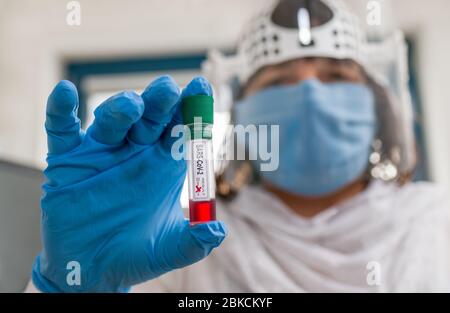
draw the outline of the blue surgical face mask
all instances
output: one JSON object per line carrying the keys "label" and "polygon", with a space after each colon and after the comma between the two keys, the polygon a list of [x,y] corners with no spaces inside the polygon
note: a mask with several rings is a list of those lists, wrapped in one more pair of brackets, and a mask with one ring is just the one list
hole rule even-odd
{"label": "blue surgical face mask", "polygon": [[[335,192],[360,178],[367,168],[371,145],[376,131],[376,115],[374,106],[374,97],[370,89],[362,84],[348,83],[336,83],[324,84],[317,80],[305,80],[301,84],[290,86],[272,87],[251,96],[236,104],[234,112],[235,122],[244,126],[253,125],[279,125],[279,168],[274,171],[261,171],[260,174],[263,179],[276,186],[291,193],[307,196],[321,196]],[[256,160],[257,166],[262,161]],[[251,144],[248,148],[256,146]]]}

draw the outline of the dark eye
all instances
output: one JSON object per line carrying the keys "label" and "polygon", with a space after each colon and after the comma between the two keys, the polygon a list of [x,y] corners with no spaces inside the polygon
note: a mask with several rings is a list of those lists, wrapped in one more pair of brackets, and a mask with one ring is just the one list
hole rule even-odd
{"label": "dark eye", "polygon": [[261,89],[263,89],[271,87],[275,87],[283,84],[283,80],[281,79],[272,79],[274,80],[267,81],[262,84]]}
{"label": "dark eye", "polygon": [[330,74],[330,79],[334,81],[339,81],[348,80],[348,79],[344,74],[337,72],[333,73]]}
{"label": "dark eye", "polygon": [[322,73],[319,77],[321,81],[326,82],[335,82],[352,81],[352,77],[349,76],[349,75],[339,71],[331,71],[327,73]]}

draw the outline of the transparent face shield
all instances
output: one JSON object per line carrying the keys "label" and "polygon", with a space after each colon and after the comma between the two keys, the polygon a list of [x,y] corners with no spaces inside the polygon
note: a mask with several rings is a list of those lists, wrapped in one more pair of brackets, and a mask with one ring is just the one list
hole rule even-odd
{"label": "transparent face shield", "polygon": [[[368,40],[365,29],[361,25],[358,17],[348,10],[344,2],[339,0],[283,0],[273,2],[246,24],[238,42],[236,54],[224,56],[219,51],[211,51],[204,65],[204,74],[213,84],[216,90],[218,109],[222,111],[230,111],[237,98],[241,97],[241,91],[252,76],[266,66],[275,65],[292,60],[315,57],[352,60],[360,65],[369,77],[369,86],[375,94],[379,130],[373,145],[373,152],[370,157],[368,171],[370,177],[387,181],[395,181],[412,172],[416,164],[416,151],[413,127],[413,114],[408,85],[407,50],[403,34],[397,30],[374,40]],[[239,179],[234,184],[237,188],[244,184],[244,175],[239,172],[251,173],[250,167],[239,162],[224,162],[218,169],[224,173],[226,181]]]}

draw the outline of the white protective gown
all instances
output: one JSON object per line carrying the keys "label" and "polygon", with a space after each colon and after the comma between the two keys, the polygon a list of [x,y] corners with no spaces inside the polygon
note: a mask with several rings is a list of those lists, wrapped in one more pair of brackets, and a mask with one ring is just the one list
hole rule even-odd
{"label": "white protective gown", "polygon": [[218,203],[218,217],[228,225],[229,235],[220,247],[204,260],[192,266],[168,273],[159,278],[134,287],[131,291],[138,292],[370,292],[450,292],[450,207],[444,191],[429,183],[411,183],[402,187],[375,181],[361,194],[310,219],[302,218],[290,211],[283,203],[258,187],[246,187],[232,203],[226,205]]}

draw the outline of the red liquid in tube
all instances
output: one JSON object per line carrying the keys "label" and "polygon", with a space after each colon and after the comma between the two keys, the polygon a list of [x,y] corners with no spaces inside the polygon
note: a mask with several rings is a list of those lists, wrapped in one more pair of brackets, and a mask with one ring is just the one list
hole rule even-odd
{"label": "red liquid in tube", "polygon": [[199,223],[203,223],[216,220],[215,200],[213,199],[209,201],[202,201],[196,202],[191,200],[189,203],[189,212],[191,226]]}

